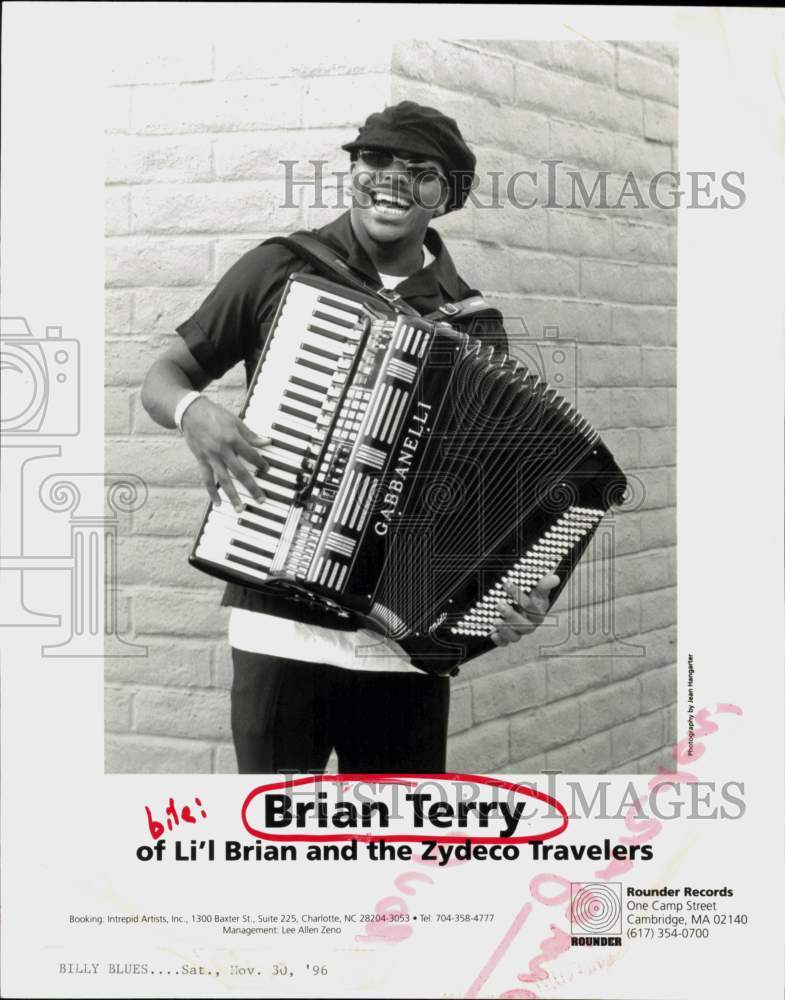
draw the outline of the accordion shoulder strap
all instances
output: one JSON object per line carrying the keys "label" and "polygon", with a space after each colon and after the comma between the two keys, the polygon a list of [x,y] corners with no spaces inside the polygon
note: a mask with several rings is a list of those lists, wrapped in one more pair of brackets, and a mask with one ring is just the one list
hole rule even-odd
{"label": "accordion shoulder strap", "polygon": [[[263,245],[282,245],[303,259],[324,276],[384,302],[401,314],[416,316],[421,315],[397,293],[375,289],[356,273],[335,250],[308,232],[296,232],[287,237],[273,237],[265,241]],[[476,293],[456,303],[446,303],[433,312],[427,314],[425,318],[434,322],[448,322],[462,320],[483,313],[494,312],[481,294]]]}
{"label": "accordion shoulder strap", "polygon": [[354,289],[385,303],[399,313],[415,316],[421,315],[396,293],[385,292],[374,288],[356,273],[336,251],[309,233],[297,232],[287,237],[273,237],[265,241],[263,245],[283,245],[312,266],[321,274],[339,283]]}
{"label": "accordion shoulder strap", "polygon": [[493,309],[480,293],[475,293],[470,296],[454,303],[446,303],[433,312],[426,314],[425,318],[434,321],[450,322],[456,320],[462,320],[480,314],[492,314],[501,315]]}

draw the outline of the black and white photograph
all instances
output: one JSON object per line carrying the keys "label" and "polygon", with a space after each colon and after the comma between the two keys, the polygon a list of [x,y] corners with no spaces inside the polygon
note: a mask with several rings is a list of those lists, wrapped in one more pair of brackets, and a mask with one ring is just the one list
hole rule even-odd
{"label": "black and white photograph", "polygon": [[[134,641],[147,647],[147,657],[106,661],[107,771],[407,771],[647,773],[666,761],[676,715],[676,350],[678,50],[663,42],[385,40],[369,36],[361,44],[291,39],[285,49],[244,39],[198,40],[182,54],[117,53],[110,89],[113,118],[107,125],[106,463],[141,476],[150,491],[118,542],[118,595]],[[723,178],[715,194],[738,203],[738,178]]]}

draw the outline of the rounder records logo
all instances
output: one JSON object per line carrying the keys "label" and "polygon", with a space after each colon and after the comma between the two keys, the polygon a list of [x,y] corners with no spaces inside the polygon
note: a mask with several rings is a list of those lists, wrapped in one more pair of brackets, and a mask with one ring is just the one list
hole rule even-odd
{"label": "rounder records logo", "polygon": [[571,945],[576,946],[620,946],[622,942],[622,892],[621,883],[597,882],[571,883]]}

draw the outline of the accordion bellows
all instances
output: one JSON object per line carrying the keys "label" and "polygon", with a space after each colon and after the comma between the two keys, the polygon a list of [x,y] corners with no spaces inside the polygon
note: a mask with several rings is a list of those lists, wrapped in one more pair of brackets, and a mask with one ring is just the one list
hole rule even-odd
{"label": "accordion bellows", "polygon": [[208,508],[191,555],[192,565],[224,579],[357,615],[361,621],[396,640],[419,669],[438,674],[455,674],[460,664],[494,647],[489,637],[505,581],[512,580],[527,592],[548,572],[561,578],[551,597],[557,597],[609,506],[621,502],[627,481],[594,429],[536,373],[520,362],[438,321],[398,314],[374,298],[317,277],[294,274],[289,280],[240,416],[254,432],[272,438],[268,469],[255,475],[267,498],[258,503],[235,481],[245,507],[239,515],[223,495],[220,508]]}

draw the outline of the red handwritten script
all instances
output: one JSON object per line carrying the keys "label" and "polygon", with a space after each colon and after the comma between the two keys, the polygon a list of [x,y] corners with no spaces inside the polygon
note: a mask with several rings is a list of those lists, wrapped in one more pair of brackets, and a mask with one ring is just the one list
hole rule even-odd
{"label": "red handwritten script", "polygon": [[[413,934],[413,925],[400,919],[407,916],[409,912],[404,896],[413,897],[420,887],[434,885],[434,880],[424,872],[414,871],[406,871],[397,876],[394,881],[395,888],[401,895],[392,895],[383,897],[377,901],[374,912],[376,919],[365,923],[365,933],[354,936],[358,942],[381,941],[396,943],[403,941]],[[429,869],[438,866],[440,871],[447,867],[451,869],[467,864],[468,860],[450,858],[444,866],[436,859],[428,861],[418,858],[412,858],[411,863]]]}
{"label": "red handwritten script", "polygon": [[[519,982],[532,983],[550,978],[543,966],[571,947],[571,937],[568,932],[554,924],[550,924],[551,935],[539,944],[540,952],[530,960],[527,972],[518,973]],[[531,896],[538,902],[547,906],[565,906],[564,917],[569,923],[571,916],[571,883],[561,876],[554,874],[541,874],[532,879],[529,886]],[[662,769],[648,781],[648,787],[652,790],[664,783],[680,782],[689,783],[699,781],[697,775],[678,769],[681,765],[701,757],[705,751],[705,746],[684,738],[671,751],[677,768],[673,772]],[[468,1000],[476,998],[532,911],[532,903],[527,901],[465,995]],[[663,830],[663,824],[656,818],[639,819],[635,816],[637,808],[631,807],[625,815],[624,824],[633,836],[620,836],[619,842],[628,845],[644,843],[653,839]],[[692,736],[694,740],[717,732],[719,725],[710,720],[710,716],[726,713],[741,715],[743,710],[734,704],[720,703],[712,710],[705,708],[695,714],[695,726]],[[594,873],[597,879],[610,879],[628,871],[635,866],[631,860],[613,860],[607,867]],[[517,988],[498,994],[502,1000],[537,1000],[538,994],[526,989]],[[640,798],[641,805],[650,797],[646,795]],[[546,893],[545,886],[553,887]]]}
{"label": "red handwritten script", "polygon": [[[459,773],[442,774],[397,775],[383,774],[374,775],[362,774],[317,775],[260,786],[252,790],[243,803],[241,814],[244,827],[251,836],[274,841],[340,841],[345,840],[399,842],[417,842],[424,841],[462,844],[469,840],[474,844],[512,844],[546,840],[559,835],[566,829],[568,822],[566,810],[557,800],[543,792],[528,786],[493,778]],[[409,832],[358,833],[356,829],[349,829],[341,833],[318,833],[309,829],[306,833],[272,833],[262,828],[255,817],[260,804],[256,801],[266,795],[312,784],[331,783],[347,788],[356,783],[369,787],[402,786],[414,789],[425,780],[437,782],[441,785],[451,782],[488,789],[499,789],[523,800],[536,801],[549,806],[559,814],[556,825],[520,836],[478,835],[469,832],[442,834],[435,834],[432,827]]]}
{"label": "red handwritten script", "polygon": [[[192,824],[196,823],[197,819],[194,815],[189,805],[184,805],[178,810],[171,796],[164,812],[165,824],[153,817],[150,807],[146,805],[145,809],[149,831],[152,837],[156,841],[162,837],[167,829],[170,831],[181,822]],[[197,808],[202,817],[206,818],[207,814],[203,807],[200,798],[195,797],[194,801]]]}

